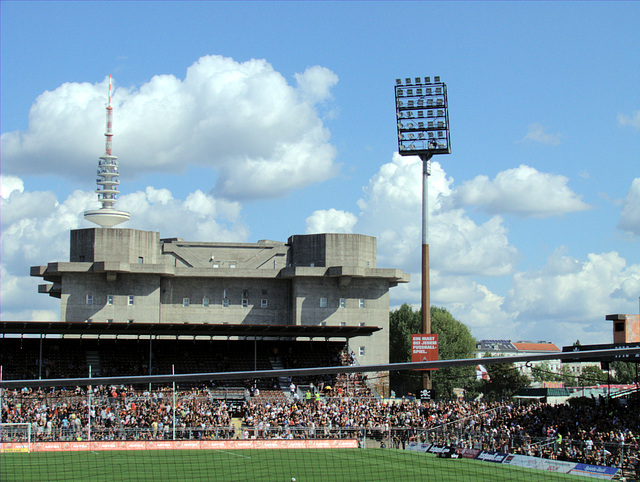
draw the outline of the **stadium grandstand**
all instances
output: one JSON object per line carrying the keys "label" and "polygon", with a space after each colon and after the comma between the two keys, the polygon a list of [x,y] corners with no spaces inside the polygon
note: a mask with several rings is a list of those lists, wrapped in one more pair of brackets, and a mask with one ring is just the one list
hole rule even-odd
{"label": "stadium grandstand", "polygon": [[[376,267],[374,237],[332,234],[292,236],[286,244],[265,241],[253,244],[191,243],[134,230],[103,228],[72,231],[70,261],[32,267],[32,274],[47,281],[38,291],[61,299],[61,322],[0,322],[1,480],[68,480],[80,469],[91,480],[122,479],[211,480],[260,480],[413,480],[417,477],[441,480],[579,480],[588,475],[608,479],[637,476],[640,426],[637,390],[622,398],[585,397],[554,406],[541,401],[425,400],[388,398],[388,368],[372,369],[388,363],[389,288],[409,279],[402,271]],[[501,341],[497,349],[517,345]],[[548,356],[567,357],[553,349]]]}

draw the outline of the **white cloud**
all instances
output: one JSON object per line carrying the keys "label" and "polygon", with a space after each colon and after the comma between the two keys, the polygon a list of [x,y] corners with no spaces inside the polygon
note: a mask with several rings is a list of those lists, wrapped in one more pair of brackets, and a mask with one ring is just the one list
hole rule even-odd
{"label": "white cloud", "polygon": [[0,175],[0,199],[8,199],[11,194],[15,191],[22,193],[24,190],[24,185],[22,179],[14,176],[6,175]]}
{"label": "white cloud", "polygon": [[[387,266],[402,266],[406,269],[420,266],[422,226],[422,163],[418,157],[403,157],[395,154],[391,163],[384,164],[372,178],[365,190],[365,197],[357,202],[362,212],[354,229],[358,232],[370,233],[378,237],[378,262]],[[440,164],[434,161],[429,182],[429,239],[432,267],[446,275],[471,273],[493,276],[511,272],[517,256],[517,250],[509,245],[502,219],[496,216],[479,226],[460,209],[451,209],[449,199],[452,194],[452,179],[447,177]]]}
{"label": "white cloud", "polygon": [[[319,117],[315,103],[330,100],[330,91],[337,81],[337,76],[324,67],[312,67],[296,76],[298,87],[292,87],[267,61],[255,59],[242,63],[220,56],[204,56],[189,67],[183,81],[171,75],[157,75],[138,89],[116,87],[112,97],[114,109],[114,129],[113,152],[119,157],[122,170],[131,175],[144,172],[183,172],[190,164],[212,167],[211,182],[217,193],[231,199],[246,199],[281,196],[292,190],[336,176],[338,168],[333,162],[337,151],[329,142],[329,133]],[[104,152],[105,101],[107,87],[106,80],[99,84],[68,83],[39,95],[30,111],[28,131],[3,133],[1,140],[3,171],[12,175],[45,174],[84,179],[90,162]]]}
{"label": "white cloud", "polygon": [[538,123],[534,123],[529,126],[528,131],[522,141],[531,141],[539,143],[546,145],[559,145],[562,138],[561,134],[554,133],[550,133],[547,128]]}
{"label": "white cloud", "polygon": [[[15,188],[7,199],[2,198],[2,242],[0,247],[1,291],[1,316],[3,320],[46,319],[59,318],[59,301],[37,293],[37,285],[43,280],[29,277],[29,267],[55,261],[69,261],[69,230],[95,226],[83,219],[84,210],[99,207],[95,193],[76,191],[60,203],[51,192],[31,192]],[[178,236],[188,240],[246,242],[250,232],[240,218],[241,207],[239,203],[215,198],[199,191],[189,194],[185,200],[174,199],[170,191],[149,187],[144,191],[121,196],[117,208],[131,212],[131,220],[119,226],[130,228],[158,231],[162,237]],[[21,186],[23,181],[15,177],[14,185]]]}
{"label": "white cloud", "polygon": [[338,81],[337,75],[328,69],[320,66],[315,66],[307,68],[303,74],[294,74],[298,85],[298,90],[302,99],[306,102],[313,104],[324,101],[331,98],[330,89],[336,85]]}
{"label": "white cloud", "polygon": [[628,125],[636,129],[640,130],[640,110],[637,110],[630,116],[620,113],[618,115],[618,120],[619,124],[624,126]]}
{"label": "white cloud", "polygon": [[[517,271],[519,251],[510,243],[504,219],[496,215],[479,225],[468,216],[460,198],[472,205],[486,205],[502,212],[526,213],[530,216],[544,217],[587,208],[566,185],[568,180],[561,176],[543,173],[525,165],[499,173],[494,181],[479,177],[457,188],[438,163],[434,162],[429,183],[429,227],[431,303],[445,308],[469,327],[476,338],[545,339],[561,345],[571,343],[579,338],[583,343],[598,343],[610,339],[611,325],[603,320],[607,313],[626,312],[636,306],[640,285],[640,265],[629,265],[616,253],[589,254],[586,260],[571,257],[558,250],[540,271]],[[411,282],[394,287],[390,292],[390,308],[394,309],[406,302],[419,308],[421,295],[421,161],[416,157],[402,157],[396,154],[390,163],[383,164],[364,189],[365,195],[358,202],[360,212],[351,231],[378,236],[378,266],[400,268],[411,274]],[[331,231],[343,221],[346,213],[336,210],[334,219],[323,211],[310,217],[308,222],[317,222],[317,231]],[[637,187],[635,180],[626,203],[633,206]],[[477,281],[486,276],[492,287]]]}
{"label": "white cloud", "polygon": [[630,187],[624,200],[623,206],[618,224],[618,228],[635,236],[640,236],[640,178],[634,178]]}
{"label": "white cloud", "polygon": [[328,210],[318,210],[306,219],[306,234],[333,232],[331,233],[352,233],[355,225],[357,221],[357,217],[351,213],[331,208]]}
{"label": "white cloud", "polygon": [[[605,314],[624,312],[637,303],[638,289],[640,285],[640,265],[626,265],[626,261],[616,252],[589,254],[586,260],[579,260],[563,254],[562,250],[558,250],[549,259],[546,266],[540,270],[516,273],[512,280],[512,285],[505,302],[506,311],[519,313],[518,319],[524,322],[530,332],[547,333],[550,339],[562,339],[570,335],[559,328],[558,323],[563,323],[564,330],[570,326],[575,330],[584,329],[591,333],[591,342],[596,342],[595,333],[606,334],[606,340],[610,339],[611,326],[604,321]],[[594,313],[599,315],[594,320]]]}
{"label": "white cloud", "polygon": [[490,180],[488,176],[482,175],[464,183],[457,189],[451,199],[455,207],[476,206],[490,214],[513,214],[524,217],[546,218],[572,212],[587,210],[591,207],[581,200],[581,196],[577,195],[567,186],[568,178],[560,175],[541,172],[532,167],[521,164],[518,168],[508,169],[497,174],[494,180]]}

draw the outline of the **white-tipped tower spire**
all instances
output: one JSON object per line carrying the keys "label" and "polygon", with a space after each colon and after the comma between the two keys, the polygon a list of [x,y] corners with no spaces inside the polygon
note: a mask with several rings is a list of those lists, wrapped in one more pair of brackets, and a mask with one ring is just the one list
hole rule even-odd
{"label": "white-tipped tower spire", "polygon": [[97,191],[98,199],[103,206],[97,210],[86,211],[84,214],[85,219],[95,223],[102,227],[112,227],[129,219],[131,215],[127,212],[115,210],[113,207],[117,199],[119,179],[117,156],[112,155],[112,113],[113,109],[111,105],[111,75],[109,75],[109,88],[108,101],[106,109],[107,114],[105,138],[106,136],[106,147],[105,154],[99,158],[97,177]]}

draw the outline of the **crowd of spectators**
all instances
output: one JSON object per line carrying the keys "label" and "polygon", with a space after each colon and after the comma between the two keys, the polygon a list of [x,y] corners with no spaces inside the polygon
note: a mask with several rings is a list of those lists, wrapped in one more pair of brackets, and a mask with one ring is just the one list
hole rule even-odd
{"label": "crowd of spectators", "polygon": [[[521,404],[462,400],[420,402],[412,400],[384,401],[374,396],[363,374],[341,374],[290,378],[284,383],[277,379],[235,381],[236,387],[231,389],[211,385],[182,389],[173,392],[171,388],[146,389],[123,386],[97,386],[47,391],[27,389],[2,391],[2,423],[29,423],[35,441],[72,440],[132,440],[260,438],[356,438],[402,449],[411,441],[529,455],[601,465],[617,465],[631,463],[638,450],[640,419],[637,402],[631,399],[625,404],[603,399],[579,399],[570,404],[550,405],[539,402]],[[328,350],[309,350],[305,353],[290,347],[279,351],[276,347],[262,358],[279,358],[286,369],[328,365],[352,365],[357,362],[353,353],[336,344]],[[52,375],[61,371],[53,357],[43,359],[43,367]],[[117,361],[113,360],[103,367],[104,373],[115,374],[119,371]],[[66,362],[74,369],[85,370],[81,359]],[[142,370],[148,370],[143,356],[139,354],[135,366]],[[215,362],[218,369],[224,367],[230,361],[220,356]],[[17,365],[27,367],[27,359]]]}
{"label": "crowd of spectators", "polygon": [[85,439],[100,440],[262,438],[328,438],[345,437],[383,441],[388,446],[405,446],[410,440],[589,463],[599,465],[616,465],[630,461],[630,457],[638,451],[640,416],[635,403],[623,404],[613,401],[583,399],[581,403],[550,405],[539,402],[524,404],[474,401],[420,402],[403,400],[390,402],[374,398],[361,398],[316,392],[313,396],[274,402],[247,395],[243,404],[234,406],[223,399],[216,398],[210,388],[196,388],[174,392],[169,388],[148,390],[114,387],[95,387],[89,392],[82,387],[45,393],[39,390],[4,390],[2,398],[2,423],[31,423],[33,436],[36,441]]}

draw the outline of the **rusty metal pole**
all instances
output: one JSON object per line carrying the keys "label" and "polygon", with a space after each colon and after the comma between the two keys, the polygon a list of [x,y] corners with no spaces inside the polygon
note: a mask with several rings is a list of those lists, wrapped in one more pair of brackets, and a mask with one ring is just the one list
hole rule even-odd
{"label": "rusty metal pole", "polygon": [[[422,195],[422,288],[421,304],[422,320],[422,334],[431,334],[430,301],[429,255],[428,230],[428,209],[429,205],[428,198],[428,179],[431,173],[431,154],[425,154],[420,156],[423,165],[422,186],[423,190]],[[423,371],[422,389],[432,389],[431,371]]]}

